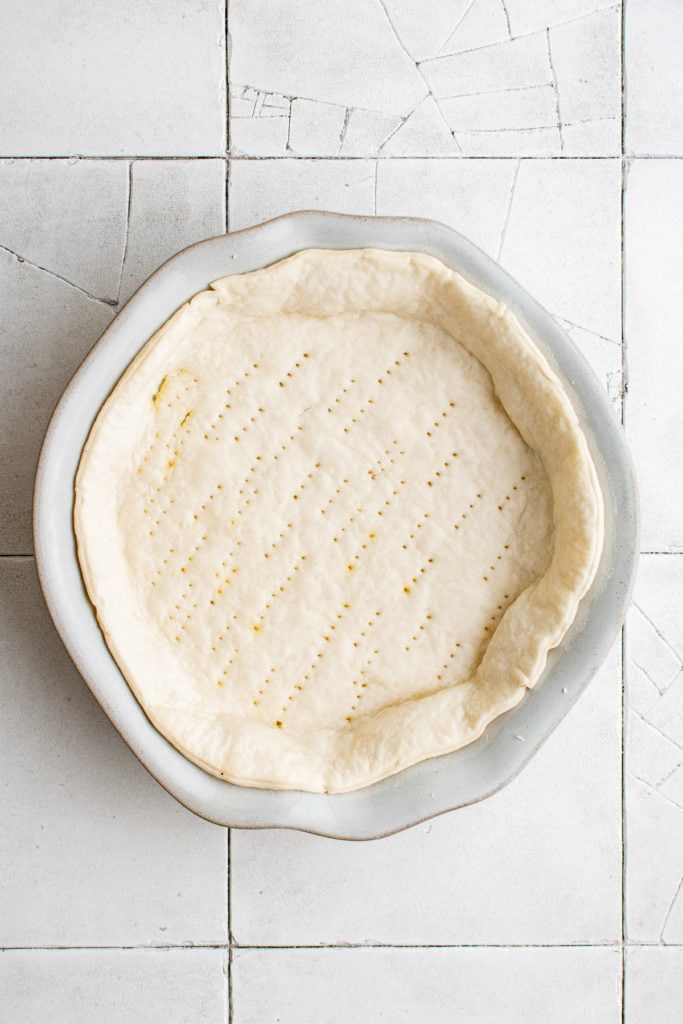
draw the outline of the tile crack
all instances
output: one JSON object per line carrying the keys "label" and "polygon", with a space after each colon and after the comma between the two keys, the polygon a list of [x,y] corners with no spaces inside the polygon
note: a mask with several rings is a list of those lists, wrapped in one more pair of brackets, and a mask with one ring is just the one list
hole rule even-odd
{"label": "tile crack", "polygon": [[525,92],[542,89],[552,88],[552,82],[538,84],[513,87],[509,87],[471,92],[452,94],[439,97],[444,100],[458,99],[474,97],[494,95],[504,95],[508,93],[519,92]]}
{"label": "tile crack", "polygon": [[557,77],[553,62],[550,35],[550,28],[546,28],[546,39],[547,51],[555,100],[555,106],[557,125],[560,143],[560,152],[564,153],[564,144],[563,129],[560,106],[560,97]]}
{"label": "tile crack", "polygon": [[[588,12],[543,28],[536,28],[530,31],[512,35],[510,39],[480,44],[463,50],[446,53],[437,52],[434,57],[426,57],[419,63],[426,63],[459,56],[493,47],[507,45],[508,43],[538,35],[547,33],[550,28],[555,29],[584,19],[603,12],[620,10],[619,5],[609,4],[608,6],[597,8]],[[454,34],[454,28],[448,38]],[[447,39],[442,46],[449,40]]]}
{"label": "tile crack", "polygon": [[683,667],[683,660],[678,652],[661,632],[649,616],[644,611],[640,605],[634,601],[633,606],[640,614],[650,626],[657,636],[667,648],[676,658],[680,666]]}
{"label": "tile crack", "polygon": [[505,241],[506,236],[511,214],[514,196],[521,161],[517,160],[515,167],[507,204],[505,216],[496,257],[497,261],[500,261]]}
{"label": "tile crack", "polygon": [[132,202],[133,178],[133,161],[129,161],[128,165],[127,186],[126,215],[124,239],[117,291],[116,305],[121,301],[121,293],[125,263],[128,249]]}
{"label": "tile crack", "polygon": [[678,810],[683,811],[683,806],[666,794],[662,792],[646,779],[629,770],[625,773],[631,778],[647,787],[652,792],[678,809]]}
{"label": "tile crack", "polygon": [[0,249],[15,259],[18,263],[23,263],[30,267],[56,279],[80,293],[92,301],[104,306],[111,311],[116,308],[118,300],[98,297],[59,274],[30,260],[24,256],[1,243],[0,244]]}
{"label": "tile crack", "polygon": [[508,34],[510,40],[513,38],[510,21],[509,12],[507,8],[506,0],[501,0],[501,3],[503,10],[506,22]]}
{"label": "tile crack", "polygon": [[574,328],[588,333],[597,338],[615,346],[619,348],[621,343],[617,340],[601,334],[578,323],[571,321],[566,318],[556,314],[555,313],[554,318],[564,324],[571,328]]}
{"label": "tile crack", "polygon": [[443,41],[438,47],[436,51],[437,55],[441,55],[441,52],[448,43],[469,13],[474,6],[477,0],[471,0],[471,1],[465,10],[455,24],[449,31],[448,34]]}
{"label": "tile crack", "polygon": [[[647,668],[631,654],[629,660],[646,678],[657,691],[660,697],[663,696],[674,681],[679,673],[679,669],[676,670],[669,681],[663,689],[657,683],[652,677]],[[656,706],[659,698],[655,698],[653,703],[647,711]]]}
{"label": "tile crack", "polygon": [[[658,737],[678,750],[683,752],[683,747],[676,740],[662,732],[660,728],[647,719],[640,712],[633,708],[628,708],[645,726],[653,731]],[[648,783],[648,784],[653,786],[655,788],[654,784]]]}
{"label": "tile crack", "polygon": [[[402,41],[390,16],[384,0],[378,0],[397,43],[404,53],[413,64],[418,74],[422,81],[428,96],[432,98],[436,110],[447,131],[448,135],[451,137],[459,152],[462,153],[462,148],[455,135],[444,116],[437,99],[420,67],[420,62],[414,58]],[[422,101],[426,98],[422,96]]]}
{"label": "tile crack", "polygon": [[343,123],[339,136],[339,143],[337,151],[337,155],[341,152],[347,133],[352,112],[352,108],[347,107],[345,111]]}
{"label": "tile crack", "polygon": [[661,931],[660,932],[659,941],[663,944],[667,944],[664,935],[670,917],[674,906],[677,900],[683,886],[683,876],[681,876],[673,896],[667,909],[664,919]]}

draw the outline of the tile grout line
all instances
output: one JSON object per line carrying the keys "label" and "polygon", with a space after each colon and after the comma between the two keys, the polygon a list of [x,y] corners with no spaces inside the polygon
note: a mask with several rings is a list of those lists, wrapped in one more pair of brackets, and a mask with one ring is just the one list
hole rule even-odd
{"label": "tile grout line", "polygon": [[137,162],[220,161],[230,160],[245,162],[287,160],[292,162],[321,161],[350,162],[382,160],[387,162],[400,161],[458,161],[481,160],[514,161],[579,161],[628,159],[628,162],[642,160],[683,160],[683,153],[643,154],[626,154],[619,152],[608,154],[478,154],[457,153],[446,156],[437,154],[393,155],[383,155],[378,158],[376,154],[362,155],[311,154],[307,155],[278,154],[260,155],[232,154],[227,150],[210,154],[100,154],[96,155],[82,154],[60,154],[52,155],[30,154],[12,154],[0,155],[0,162],[45,161],[100,161],[109,162],[133,161]]}
{"label": "tile grout line", "polygon": [[232,829],[228,827],[226,833],[226,856],[227,864],[226,909],[227,951],[227,1024],[232,1024],[234,1017],[233,990],[233,979],[232,974],[234,941],[232,931]]}
{"label": "tile grout line", "polygon": [[[233,984],[232,970],[233,966],[232,907],[232,832],[229,826],[226,831],[226,879],[225,904],[227,948],[226,952],[227,960],[225,965],[226,977],[224,1015],[225,1024],[233,1024],[234,1017]],[[224,0],[225,85],[226,104],[225,109],[225,138],[226,144],[224,170],[225,177],[224,186],[224,232],[228,233],[230,226],[230,214],[229,210],[231,165],[230,157],[231,135],[230,112],[230,70],[229,47],[229,0]]]}
{"label": "tile grout line", "polygon": [[[625,345],[625,197],[626,171],[625,164],[625,91],[626,87],[625,66],[625,28],[626,0],[622,0],[621,11],[620,67],[621,87],[620,190],[620,281],[621,288],[620,303],[621,337],[621,424],[625,427],[626,399],[628,380]],[[626,689],[627,627],[624,621],[621,632],[621,1023],[626,1023],[626,756],[626,708],[627,704]]]}
{"label": "tile grout line", "polygon": [[[622,943],[618,938],[613,941],[596,942],[518,943],[381,943],[346,942],[336,943],[262,944],[231,944],[233,949],[241,951],[264,950],[268,951],[376,949],[426,950],[497,949],[507,950],[512,949],[583,949],[588,950],[609,949],[620,951]],[[227,951],[229,946],[224,943],[204,943],[188,944],[171,944],[104,945],[96,946],[80,945],[68,946],[0,946],[0,953],[25,952],[72,952],[87,951],[100,952],[159,951],[180,950],[189,952],[205,950]],[[663,948],[660,942],[633,942],[627,944],[629,948]],[[683,949],[683,943],[667,943],[664,948],[671,949]]]}
{"label": "tile grout line", "polygon": [[225,94],[226,98],[225,113],[225,139],[226,143],[224,157],[225,178],[224,215],[224,229],[227,234],[229,230],[229,201],[230,167],[231,128],[230,121],[230,85],[229,62],[229,29],[228,25],[229,15],[229,0],[224,0],[224,34],[225,56]]}

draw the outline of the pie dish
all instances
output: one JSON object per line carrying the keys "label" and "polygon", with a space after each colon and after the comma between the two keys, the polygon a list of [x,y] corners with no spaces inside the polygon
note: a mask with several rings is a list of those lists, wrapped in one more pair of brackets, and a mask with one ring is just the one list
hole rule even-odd
{"label": "pie dish", "polygon": [[[443,227],[425,222],[351,218],[316,214],[300,214],[245,232],[197,245],[172,260],[147,283],[116,319],[72,383],[57,412],[46,441],[36,486],[36,528],[37,558],[48,603],[72,654],[117,726],[161,782],[196,811],[225,824],[287,824],[336,835],[361,836],[376,835],[483,796],[512,776],[547,732],[558,721],[603,656],[623,614],[630,585],[635,544],[635,509],[633,487],[622,438],[599,388],[563,334],[529,297],[471,245]],[[239,768],[187,751],[193,759],[216,773],[227,770],[227,777],[269,787],[263,791],[234,786],[199,769],[163,739],[140,710],[104,643],[83,590],[77,593],[77,615],[60,602],[67,576],[73,586],[79,578],[72,536],[67,540],[65,555],[56,561],[53,546],[57,533],[65,540],[65,511],[70,519],[73,503],[73,489],[68,499],[63,485],[57,510],[53,503],[48,515],[45,494],[54,483],[58,465],[71,489],[85,441],[102,401],[138,350],[178,306],[206,288],[208,283],[225,278],[226,271],[247,272],[299,251],[316,247],[323,249],[375,248],[385,250],[382,259],[395,263],[412,259],[415,280],[420,280],[422,288],[429,290],[430,275],[452,289],[456,275],[445,267],[435,275],[432,256],[464,275],[465,281],[458,277],[460,291],[481,287],[493,300],[482,296],[481,314],[502,324],[501,337],[530,337],[542,354],[535,370],[547,381],[554,381],[556,374],[571,397],[583,429],[576,436],[587,439],[581,451],[582,470],[570,478],[569,492],[575,490],[577,481],[583,481],[583,497],[568,515],[568,528],[582,531],[581,558],[564,566],[571,576],[572,566],[578,566],[564,609],[541,643],[531,644],[526,673],[523,666],[495,708],[477,709],[478,714],[466,708],[459,719],[467,726],[455,737],[447,735],[431,746],[418,743],[418,752],[402,741],[389,745],[391,749],[371,750],[359,773],[356,765],[343,765],[337,776],[304,768],[303,775],[296,757],[283,757],[287,772],[279,777],[271,770],[279,757],[273,757],[269,771],[260,777],[254,770],[241,779]],[[595,579],[560,649],[552,653],[537,688],[518,703],[526,684],[540,675],[548,648],[552,647],[572,619],[577,602],[594,576],[599,551],[597,519],[602,517],[593,464],[605,499],[605,543]],[[418,648],[422,632],[429,632],[427,613],[437,617],[441,623],[449,621],[448,593],[442,583],[431,590],[428,610],[424,604],[416,618],[401,624],[412,627]],[[419,475],[414,466],[424,466],[424,500],[413,497],[406,503],[421,514],[437,507],[427,501],[429,484],[443,486],[424,458],[425,451],[434,450],[435,442],[429,444],[405,474],[413,490]],[[446,416],[437,428],[438,417],[429,422],[434,432],[446,437],[449,401],[454,401],[453,416],[456,432],[464,427],[460,412],[463,395],[452,393],[450,399],[445,392],[433,397]],[[527,539],[523,528],[519,533],[527,549],[539,547],[539,562],[532,575],[536,578],[547,578],[542,563],[548,561],[549,546],[543,554],[543,535],[548,516],[540,517],[541,528],[531,525]],[[422,758],[470,742],[496,714],[514,705],[518,705],[490,725],[479,739],[462,750],[415,765],[381,782],[369,783]],[[522,482],[505,481],[505,494],[493,494],[492,485],[500,470],[500,465],[487,482],[486,497],[482,485],[472,494],[473,502],[498,500],[490,509],[514,500],[507,492]],[[278,718],[267,708],[268,722],[261,723],[276,740],[289,740],[297,729],[285,722],[286,710]],[[423,700],[431,704],[441,702],[443,693],[467,689],[466,675],[453,686],[428,692],[419,700],[410,692],[405,703],[410,711]],[[533,431],[533,419],[537,418],[536,446],[542,446],[547,432],[541,416],[552,388],[543,402],[533,405],[533,413],[522,426],[522,433]],[[488,649],[493,649],[496,636],[504,632],[521,595],[529,589],[526,585],[517,590],[510,604],[495,610],[503,613]],[[418,575],[405,578],[403,594],[406,606],[415,604],[423,580]],[[385,706],[374,707],[374,714],[349,714],[348,730],[353,734],[357,722],[373,721],[385,714]],[[348,575],[361,579],[360,564],[354,564],[356,554],[362,560],[362,546],[350,553],[350,548],[344,552]],[[533,506],[547,499],[547,484],[541,472],[532,484]],[[75,402],[81,399],[81,409],[90,385],[97,380],[96,394],[87,397],[85,422],[74,423]],[[434,537],[418,549],[428,555],[423,566],[428,576],[432,571],[427,548],[441,557],[446,545],[438,550]],[[351,790],[359,785],[367,788],[334,796],[314,792],[292,793],[293,788]],[[372,505],[372,495],[384,491],[371,486],[358,506],[358,518],[365,520],[365,504]],[[431,334],[425,341],[426,350],[437,363],[443,353]],[[390,442],[394,440],[399,451],[408,451],[411,438],[396,437],[387,440],[386,452],[391,452]],[[260,641],[260,620],[248,609],[254,638]],[[419,729],[412,720],[409,728],[397,728],[395,736],[413,736]],[[500,309],[500,301],[510,308],[524,326],[511,328],[515,321]],[[322,263],[335,259],[352,260],[352,253],[326,253]],[[395,484],[381,500],[392,502],[392,491],[402,486],[390,475],[386,482]],[[153,400],[164,380],[163,374],[158,377],[148,402],[154,409]],[[528,459],[529,446],[518,439],[519,459]],[[577,526],[577,509],[588,508],[587,521]],[[328,481],[339,484],[341,468],[337,464]],[[385,367],[401,374],[398,356]],[[427,381],[425,393],[435,391],[435,377]],[[437,379],[448,382],[448,374],[442,365]],[[312,446],[310,453],[312,460],[311,473],[319,459]],[[228,294],[240,278],[230,278],[226,286]],[[498,392],[506,387],[502,376],[495,381]],[[238,301],[243,304],[248,295],[238,290]],[[230,689],[211,680],[216,691]],[[437,298],[436,291],[429,294],[432,307]],[[307,257],[303,254],[290,261],[290,265]],[[508,396],[503,399],[507,406],[516,399]],[[276,749],[280,753],[287,748],[283,741]],[[517,402],[524,420],[524,402]],[[450,518],[453,509],[446,501],[446,510]],[[385,563],[393,568],[395,560],[392,556]],[[258,274],[240,279],[257,281]],[[558,487],[551,471],[550,486]],[[399,563],[397,571],[400,576],[406,567]],[[311,357],[321,350],[311,345]],[[428,360],[420,358],[419,366],[428,366]],[[263,761],[263,749],[258,749],[258,761]],[[294,402],[294,409],[299,415],[303,410]],[[412,251],[419,255],[409,258],[404,253]],[[511,747],[509,738],[521,737]],[[283,282],[274,292],[281,296]],[[445,558],[444,570],[448,575],[449,563]],[[117,651],[118,664],[126,662]],[[518,521],[513,521],[513,533],[517,532]],[[497,563],[491,573],[503,570]],[[393,249],[405,251],[395,254],[385,251]],[[286,386],[287,378],[281,376],[279,382]],[[568,416],[565,425],[571,424],[573,414]],[[436,471],[449,473],[450,466]],[[293,490],[288,499],[293,508]],[[375,272],[370,258],[369,273]],[[377,294],[376,281],[370,292]],[[346,412],[354,418],[350,404]],[[436,405],[425,410],[431,415]],[[354,526],[353,540],[359,539]],[[280,785],[286,792],[275,792]],[[515,357],[519,365],[519,346]],[[341,272],[337,264],[333,274]],[[314,439],[321,431],[313,430]],[[375,531],[364,528],[366,535]],[[439,592],[444,600],[439,606]],[[392,433],[399,434],[398,424]],[[306,486],[306,473],[301,481]],[[517,426],[522,422],[516,414]]]}

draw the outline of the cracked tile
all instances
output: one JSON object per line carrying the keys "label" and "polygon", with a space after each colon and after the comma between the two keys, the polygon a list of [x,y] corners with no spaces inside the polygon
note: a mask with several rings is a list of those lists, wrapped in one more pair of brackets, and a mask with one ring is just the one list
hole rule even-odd
{"label": "cracked tile", "polygon": [[399,42],[379,0],[369,4],[361,0],[328,0],[323,13],[305,4],[292,4],[284,0],[230,0],[230,29],[232,40],[231,75],[234,81],[252,84],[263,90],[279,92],[288,96],[406,116],[427,91],[413,61]]}
{"label": "cracked tile", "polygon": [[683,78],[680,72],[680,54],[683,47],[683,22],[680,6],[675,0],[650,0],[646,3],[628,2],[625,11],[625,51],[626,103],[625,131],[627,152],[631,154],[683,155],[683,120],[680,113],[683,106]]}
{"label": "cracked tile", "polygon": [[230,152],[235,155],[280,156],[288,153],[292,99],[281,94],[265,92],[248,86],[232,85],[230,92]]}
{"label": "cracked tile", "polygon": [[622,957],[616,949],[527,948],[523,949],[356,949],[237,950],[233,962],[233,993],[236,1024],[276,1020],[284,1024],[313,1024],[333,1020],[338,1024],[385,1020],[398,1024],[427,1021],[431,1024],[452,1024],[457,1021],[472,1024],[526,1024],[530,1021],[542,1021],[546,1024],[573,1024],[579,1018],[598,1024],[617,1024],[621,1021],[619,987]]}
{"label": "cracked tile", "polygon": [[190,244],[223,233],[225,229],[225,164],[223,160],[209,160],[195,161],[175,160],[171,161],[137,161],[132,164],[130,214],[126,250],[121,283],[121,301],[125,301],[144,280],[167,259]]}
{"label": "cracked tile", "polygon": [[281,94],[263,92],[248,86],[232,85],[230,92],[230,106],[231,116],[235,118],[249,118],[278,116],[289,117],[291,102],[290,98]]}
{"label": "cracked tile", "polygon": [[[113,316],[113,309],[88,297],[81,291],[57,277],[19,260],[0,248],[0,291],[3,297],[3,330],[0,336],[0,353],[5,370],[0,385],[0,548],[4,553],[28,553],[32,548],[31,506],[34,474],[42,438],[55,404],[73,373]],[[43,211],[45,222],[49,224],[49,208]]]}
{"label": "cracked tile", "polygon": [[[680,670],[683,639],[677,596],[683,589],[683,564],[678,557],[642,556],[634,600],[627,622],[627,700],[630,708],[625,736],[626,792],[626,918],[628,939],[637,942],[683,942],[683,909],[679,890],[683,865],[683,674]],[[649,682],[649,699],[645,696],[643,678]]]}
{"label": "cracked tile", "polygon": [[4,738],[1,750],[3,787],[0,877],[4,886],[0,946],[55,946],[218,943],[226,941],[225,904],[226,880],[225,831],[192,816],[157,785],[128,749],[91,696],[62,647],[44,605],[31,559],[0,560],[0,622],[4,643],[0,653]]}
{"label": "cracked tile", "polygon": [[615,941],[621,930],[621,778],[620,759],[621,679],[618,645],[573,710],[518,777],[494,797],[389,838],[365,844],[340,843],[288,831],[233,832],[231,854],[233,886],[232,925],[238,942],[246,944],[393,943],[458,944],[559,943]]}
{"label": "cracked tile", "polygon": [[155,950],[145,949],[89,950],[11,950],[0,953],[0,976],[2,980],[3,1004],[9,1019],[17,1024],[47,1019],[53,1024],[91,1024],[95,1007],[98,1024],[125,1024],[131,1020],[139,1024],[157,1024],[162,1006],[164,1024],[184,1024],[188,1021],[220,1022],[225,1019],[226,990],[224,952],[216,949],[189,949]]}
{"label": "cracked tile", "polygon": [[683,949],[637,947],[625,950],[625,963],[624,1024],[680,1024],[681,1010],[683,1003]]}
{"label": "cracked tile", "polygon": [[[306,156],[354,155],[372,157],[377,154],[406,156],[471,155],[494,156],[620,153],[620,27],[618,10],[570,3],[562,11],[552,3],[537,29],[516,34],[510,23],[524,24],[524,12],[517,6],[513,17],[503,0],[440,0],[430,6],[430,18],[408,0],[376,0],[364,5],[358,0],[336,13],[343,0],[334,0],[324,19],[310,17],[305,6],[257,3],[238,0],[231,5],[232,73],[235,80],[252,83],[254,94],[272,90],[293,98],[292,115],[298,106],[298,124],[289,135],[292,152]],[[242,119],[262,117],[249,98],[238,90],[231,115],[233,152],[249,155],[283,155],[286,145],[282,124],[247,124]],[[338,148],[338,123],[357,110],[397,120],[395,133],[385,145],[374,135],[363,148]],[[271,30],[276,17],[280,32]]]}
{"label": "cracked tile", "polygon": [[680,382],[683,376],[683,349],[680,343],[680,284],[683,273],[683,209],[680,198],[683,187],[683,165],[678,161],[635,161],[628,169],[625,200],[625,334],[629,372],[629,389],[626,404],[626,426],[639,483],[641,508],[641,545],[644,550],[683,550],[683,520],[681,516],[680,482],[683,478],[683,407],[680,400]]}
{"label": "cracked tile", "polygon": [[398,115],[350,107],[298,97],[292,99],[254,90],[239,88],[236,109],[244,112],[248,107],[250,112],[231,116],[231,151],[232,155],[293,156],[377,156],[385,143],[406,120]]}
{"label": "cracked tile", "polygon": [[621,13],[619,7],[612,7],[549,29],[548,40],[556,83],[563,152],[574,155],[619,155],[621,143],[621,83],[620,74],[621,52]]}
{"label": "cracked tile", "polygon": [[0,245],[9,248],[21,257],[66,279],[97,298],[114,302],[118,296],[119,278],[125,240],[128,170],[126,163],[119,161],[83,161],[62,160],[0,161]]}
{"label": "cracked tile", "polygon": [[30,0],[20,4],[9,4],[3,14],[3,59],[0,63],[0,94],[4,114],[0,154],[32,156],[70,154],[101,155],[220,155],[225,150],[225,79],[224,12],[222,0],[179,0],[160,6],[157,0],[141,0],[123,10],[120,4],[84,5],[78,0],[62,0],[58,5]]}
{"label": "cracked tile", "polygon": [[281,214],[303,209],[319,209],[345,213],[370,214],[374,212],[375,183],[375,161],[358,160],[352,161],[290,159],[264,160],[254,161],[232,160],[229,205],[229,222],[232,231],[272,218]]}

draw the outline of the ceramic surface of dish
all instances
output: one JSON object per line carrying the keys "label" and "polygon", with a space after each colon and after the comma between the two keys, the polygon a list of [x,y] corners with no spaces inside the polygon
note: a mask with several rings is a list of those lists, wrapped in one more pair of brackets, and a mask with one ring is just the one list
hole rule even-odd
{"label": "ceramic surface of dish", "polygon": [[[431,222],[301,212],[231,235],[202,242],[175,256],[150,278],[113,321],[71,383],[55,413],[45,441],[36,482],[35,521],[36,559],[48,607],[75,663],[118,731],[158,781],[191,810],[221,824],[245,827],[293,827],[336,837],[369,838],[393,832],[436,814],[484,798],[510,780],[557,725],[605,656],[625,612],[633,576],[637,534],[635,490],[623,437],[602,389],[567,337],[544,310],[487,257],[453,231]],[[102,402],[137,351],[174,310],[213,279],[262,267],[303,248],[357,248],[415,249],[438,257],[473,283],[509,306],[541,349],[569,393],[589,443],[606,502],[605,543],[597,577],[561,647],[552,653],[539,686],[468,748],[423,763],[363,790],[337,795],[244,789],[207,775],[162,738],[142,712],[105,645],[81,581],[72,530],[74,476],[85,440]]]}

